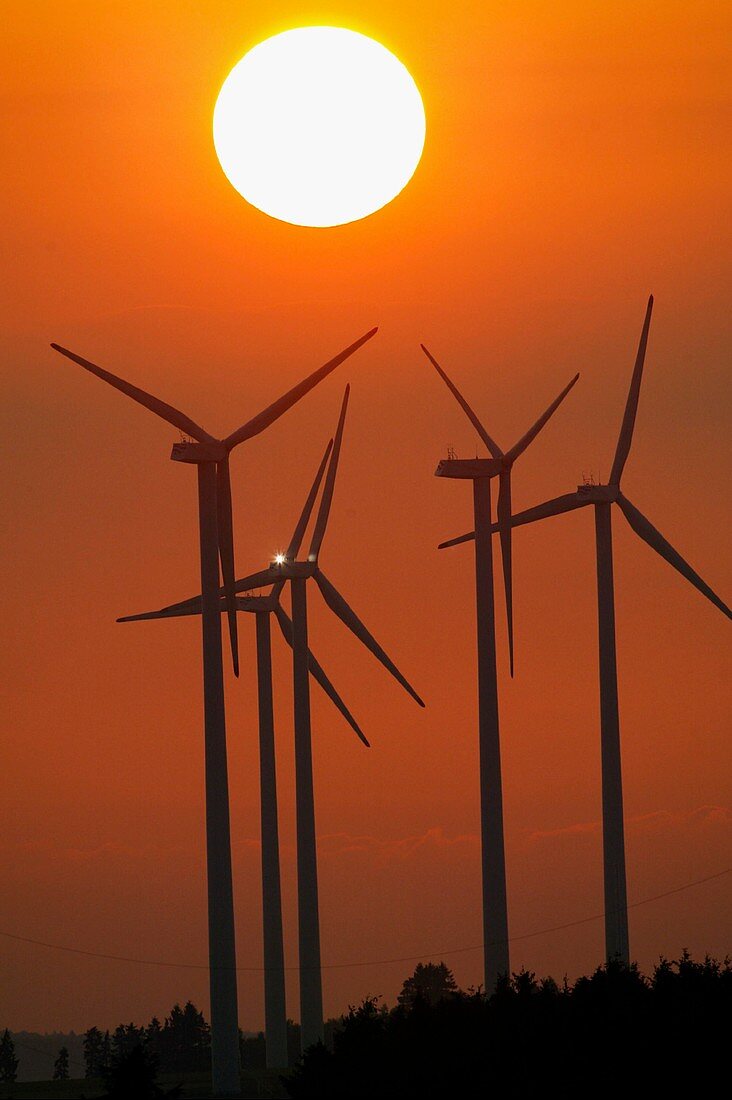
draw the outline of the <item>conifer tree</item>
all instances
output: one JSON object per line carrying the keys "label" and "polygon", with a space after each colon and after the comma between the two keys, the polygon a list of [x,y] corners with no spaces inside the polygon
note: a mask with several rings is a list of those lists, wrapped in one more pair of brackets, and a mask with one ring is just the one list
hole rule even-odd
{"label": "conifer tree", "polygon": [[69,1052],[67,1047],[62,1046],[56,1059],[54,1065],[53,1076],[53,1080],[69,1080]]}
{"label": "conifer tree", "polygon": [[430,1005],[434,1005],[439,1001],[457,992],[457,987],[453,974],[444,962],[437,964],[429,963],[425,964],[419,963],[411,977],[406,979],[398,998],[398,1004],[406,1008],[412,1008],[416,1000],[420,999]]}
{"label": "conifer tree", "polygon": [[15,1045],[9,1030],[6,1028],[0,1040],[0,1081],[5,1082],[15,1082],[17,1078],[18,1060],[15,1054]]}

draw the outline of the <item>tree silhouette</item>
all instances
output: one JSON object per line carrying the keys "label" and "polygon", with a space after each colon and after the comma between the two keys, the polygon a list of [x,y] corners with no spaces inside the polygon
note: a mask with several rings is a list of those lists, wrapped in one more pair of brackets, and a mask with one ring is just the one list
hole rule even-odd
{"label": "tree silhouette", "polygon": [[157,1056],[148,1050],[141,1042],[134,1047],[122,1050],[120,1054],[114,1056],[110,1065],[103,1070],[102,1077],[106,1089],[105,1100],[154,1100],[161,1097],[179,1097],[181,1092],[181,1085],[166,1092],[156,1083],[159,1065]]}
{"label": "tree silhouette", "polygon": [[161,1038],[162,1032],[162,1027],[158,1017],[153,1017],[144,1032],[144,1042],[147,1049],[160,1059],[162,1052],[162,1042]]}
{"label": "tree silhouette", "polygon": [[101,1032],[97,1027],[93,1027],[84,1032],[84,1039],[83,1050],[86,1068],[85,1075],[88,1079],[101,1076],[104,1070],[109,1066],[111,1058],[111,1042],[109,1032]]}
{"label": "tree silhouette", "polygon": [[69,1079],[69,1052],[67,1047],[62,1046],[54,1063],[53,1080],[62,1080],[64,1081]]}
{"label": "tree silhouette", "polygon": [[0,1081],[12,1083],[16,1081],[19,1061],[15,1055],[15,1045],[9,1030],[6,1028],[0,1040]]}
{"label": "tree silhouette", "polygon": [[162,1069],[166,1072],[190,1072],[209,1069],[210,1065],[210,1028],[203,1015],[192,1002],[188,1001],[183,1008],[178,1004],[174,1005],[158,1036]]}
{"label": "tree silhouette", "polygon": [[146,1033],[144,1028],[138,1028],[133,1022],[125,1025],[119,1025],[115,1030],[111,1038],[112,1057],[118,1059],[124,1054],[129,1052],[143,1043],[146,1037]]}
{"label": "tree silhouette", "polygon": [[83,1047],[87,1078],[104,1077],[105,1071],[115,1066],[126,1065],[126,1056],[139,1048],[156,1058],[163,1073],[182,1073],[204,1071],[210,1068],[210,1028],[203,1015],[189,1000],[183,1007],[176,1003],[162,1025],[157,1017],[153,1017],[147,1027],[139,1027],[133,1023],[117,1025],[112,1035],[93,1026],[85,1033]]}
{"label": "tree silhouette", "polygon": [[417,965],[413,974],[405,980],[398,998],[398,1004],[407,1009],[413,1009],[416,999],[420,998],[430,1005],[434,1005],[444,998],[456,993],[458,989],[453,974],[443,961],[438,964],[429,963]]}

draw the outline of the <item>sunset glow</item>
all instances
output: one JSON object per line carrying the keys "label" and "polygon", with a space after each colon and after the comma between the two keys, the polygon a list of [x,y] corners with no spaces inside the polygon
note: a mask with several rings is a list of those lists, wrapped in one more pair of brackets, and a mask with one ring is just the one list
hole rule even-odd
{"label": "sunset glow", "polygon": [[[205,453],[200,442],[177,448],[182,430],[48,346],[53,340],[190,417],[218,439],[249,423],[361,333],[379,333],[279,419],[235,449],[217,479],[231,487],[235,576],[269,583],[236,591],[240,677],[234,676],[228,613],[221,622],[240,1028],[255,1036],[265,1023],[257,625],[270,621],[287,1016],[300,1019],[293,653],[287,638],[293,579],[307,582],[307,645],[372,746],[367,750],[320,683],[310,693],[325,1016],[337,1016],[373,992],[391,1007],[418,960],[445,961],[462,990],[484,983],[475,542],[436,547],[475,528],[472,482],[433,476],[439,460],[488,461],[489,449],[421,348],[424,342],[505,455],[578,371],[582,378],[511,470],[511,513],[577,494],[591,502],[511,533],[515,669],[511,679],[501,537],[492,549],[511,969],[573,982],[605,958],[596,507],[609,484],[649,296],[655,299],[642,387],[621,491],[728,605],[732,600],[732,561],[724,535],[730,463],[728,251],[722,202],[732,186],[732,157],[719,129],[729,105],[730,4],[581,4],[579,0],[307,6],[226,0],[33,3],[9,0],[1,47],[5,138],[3,246],[9,261],[0,310],[3,332],[3,775],[0,1029],[17,1033],[21,1075],[33,1069],[30,1031],[49,1035],[48,1078],[64,1034],[76,1032],[82,1074],[81,1031],[160,1019],[189,999],[210,1018],[204,710],[200,613],[121,625],[118,617],[169,607],[201,593],[197,469],[169,455]],[[732,673],[729,619],[644,541],[616,499],[610,509],[630,947],[643,972],[687,947],[697,959],[731,953],[732,866]],[[416,128],[401,172],[351,113],[352,162],[303,160],[291,144],[241,145],[267,128],[256,112],[281,104],[292,134],[302,92],[270,75],[277,93],[232,127],[232,165],[217,131],[235,75],[306,33],[356,39],[410,88]],[[330,519],[317,564],[427,703],[421,709],[333,613],[308,561],[315,513],[296,552],[288,549],[350,382],[351,396]],[[385,159],[395,178],[369,200],[349,188]],[[52,599],[38,600],[38,577],[50,580]],[[353,30],[291,27],[339,21]],[[501,494],[500,475],[490,488],[494,518]],[[67,1094],[94,1091],[81,1079]]]}

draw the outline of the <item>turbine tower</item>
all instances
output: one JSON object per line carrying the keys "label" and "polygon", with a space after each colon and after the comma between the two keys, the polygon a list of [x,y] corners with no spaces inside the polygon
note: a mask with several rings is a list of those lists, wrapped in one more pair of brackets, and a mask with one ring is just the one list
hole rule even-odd
{"label": "turbine tower", "polygon": [[236,1096],[240,1090],[236,967],[222,653],[219,602],[219,559],[226,598],[234,671],[238,671],[236,613],[233,601],[234,561],[229,456],[234,447],[262,432],[377,332],[374,328],[225,438],[216,439],[185,414],[139,388],[57,344],[51,344],[54,349],[194,439],[173,445],[171,460],[197,465],[202,611],[207,867],[212,1059],[212,1088],[215,1096]]}
{"label": "turbine tower", "polygon": [[319,554],[327,526],[335,483],[349,393],[347,386],[307,559],[298,561],[295,555],[283,554],[266,569],[237,582],[236,591],[246,591],[286,581],[290,583],[292,608],[296,797],[299,964],[300,979],[301,1041],[303,1050],[323,1039],[323,1008],[315,820],[311,739],[311,722],[308,665],[307,580],[314,580],[329,608],[373,654],[421,707],[425,705],[373,636],[320,569]]}
{"label": "turbine tower", "polygon": [[501,977],[509,974],[508,924],[501,772],[498,691],[496,660],[495,613],[491,527],[491,479],[499,477],[497,512],[500,534],[508,632],[510,671],[513,676],[513,626],[511,522],[511,475],[513,463],[529,446],[577,381],[577,374],[529,430],[505,454],[487,432],[473,410],[443,369],[425,346],[420,346],[478,433],[492,457],[488,459],[459,459],[451,457],[440,461],[435,474],[439,477],[472,481],[475,530],[476,619],[477,623],[479,742],[484,980],[486,994],[491,995]]}
{"label": "turbine tower", "polygon": [[[293,647],[293,624],[279,601],[286,581],[278,580],[269,594],[262,596],[234,596],[236,611],[254,613],[256,624],[256,642],[259,719],[261,855],[266,1063],[268,1068],[285,1068],[288,1063],[286,1002],[275,750],[271,647],[271,617],[273,613],[288,646]],[[295,560],[309,521],[332,446],[332,439],[328,446],[287,551],[287,559]],[[308,651],[309,674],[317,681],[366,746],[370,745],[357,723],[313,654]],[[201,614],[201,596],[154,611],[120,618],[118,622],[171,618]],[[227,611],[227,599],[223,591],[219,610]]]}
{"label": "turbine tower", "polygon": [[[653,303],[652,295],[648,303],[612,469],[608,484],[578,486],[576,492],[563,495],[521,512],[511,518],[511,526],[516,527],[590,505],[594,505],[598,610],[604,885],[605,935],[606,958],[630,962],[628,923],[616,650],[611,508],[617,503],[632,530],[724,613],[730,618],[731,611],[649,521],[621,492],[620,481],[630,451],[638,404]],[[475,532],[439,544],[443,548],[474,539]]]}

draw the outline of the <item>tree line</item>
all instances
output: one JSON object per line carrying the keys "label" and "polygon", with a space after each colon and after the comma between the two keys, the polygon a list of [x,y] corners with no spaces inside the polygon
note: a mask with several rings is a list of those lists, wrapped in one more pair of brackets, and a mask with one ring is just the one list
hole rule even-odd
{"label": "tree line", "polygon": [[[623,1095],[711,1095],[714,1081],[723,1074],[732,1024],[732,961],[707,958],[698,963],[685,951],[678,960],[661,959],[648,977],[633,964],[610,963],[569,984],[523,970],[500,982],[490,997],[479,988],[460,989],[445,962],[420,964],[402,985],[395,1007],[389,1009],[378,996],[368,997],[340,1018],[326,1021],[326,1041],[299,1055],[299,1026],[287,1021],[291,1071],[281,1081],[292,1100],[364,1100],[391,1095],[406,1099],[478,1094],[484,1090],[506,1098],[584,1097],[618,1090]],[[148,1025],[121,1024],[111,1032],[92,1027],[84,1035],[85,1077],[101,1079],[110,1098],[176,1096],[180,1089],[164,1093],[157,1084],[157,1072],[182,1075],[210,1068],[210,1030],[203,1015],[190,1000],[185,1006],[175,1005],[162,1024],[154,1016]],[[265,1038],[260,1034],[241,1038],[243,1071],[265,1067]],[[0,1082],[15,1081],[18,1065],[12,1037],[7,1028],[0,1038]],[[60,1048],[53,1079],[69,1078],[68,1049]]]}
{"label": "tree line", "polygon": [[[183,1074],[210,1068],[210,1028],[203,1015],[189,1000],[183,1007],[176,1003],[162,1023],[156,1016],[145,1026],[137,1026],[133,1023],[121,1024],[111,1031],[92,1027],[83,1034],[83,1057],[86,1078],[104,1078],[138,1049],[144,1049],[146,1055],[162,1072]],[[12,1034],[6,1028],[0,1039],[0,1082],[11,1083],[17,1080],[19,1060]],[[53,1080],[64,1080],[79,1076],[79,1072],[72,1072],[69,1049],[64,1045],[59,1050],[54,1065]]]}
{"label": "tree line", "polygon": [[558,982],[524,970],[501,982],[490,997],[479,989],[459,990],[446,964],[420,966],[404,984],[397,1005],[390,1010],[376,997],[367,998],[357,1007],[352,1007],[334,1032],[332,1046],[310,1047],[299,1066],[284,1081],[292,1100],[363,1100],[393,1095],[401,1100],[487,1095],[504,1098],[583,1098],[615,1094],[626,1097],[715,1095],[715,1082],[728,1078],[729,1041],[732,1034],[732,967],[730,959],[695,962],[686,951],[677,961],[661,960],[648,977],[636,967],[613,962],[574,982]]}
{"label": "tree line", "polygon": [[110,1067],[121,1061],[138,1047],[143,1047],[157,1062],[163,1073],[185,1073],[208,1069],[210,1065],[210,1028],[203,1015],[190,1000],[184,1006],[174,1005],[162,1024],[157,1017],[153,1017],[148,1025],[138,1027],[134,1023],[120,1024],[111,1032],[92,1027],[84,1033],[83,1051],[87,1078],[103,1077]]}

